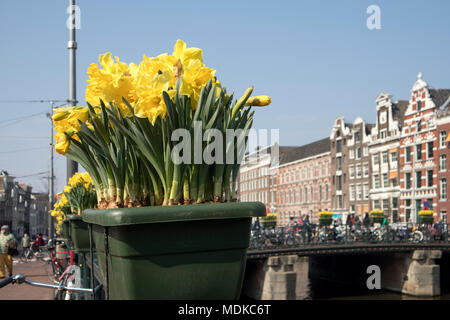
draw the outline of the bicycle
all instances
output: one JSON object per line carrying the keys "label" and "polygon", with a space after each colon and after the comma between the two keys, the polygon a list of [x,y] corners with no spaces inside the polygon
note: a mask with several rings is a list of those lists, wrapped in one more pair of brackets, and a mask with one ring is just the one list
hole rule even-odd
{"label": "bicycle", "polygon": [[[58,284],[48,284],[36,282],[31,281],[26,279],[26,277],[21,274],[16,275],[8,277],[0,282],[0,289],[10,284],[20,284],[25,283],[32,286],[42,287],[51,289],[55,289],[55,298],[70,298],[70,294],[74,292],[89,294],[95,296],[103,286],[100,283],[95,289],[89,288],[81,288],[73,286],[68,282],[69,277],[70,273],[68,267],[67,271]],[[70,285],[63,285],[68,284]],[[69,296],[66,295],[69,294]]]}
{"label": "bicycle", "polygon": [[[66,251],[67,247],[64,240],[55,240],[51,239],[48,244],[49,254],[49,258],[48,262],[51,266],[51,270],[47,269],[47,273],[50,281],[57,281],[61,276],[68,265],[73,265],[74,257],[74,253],[72,249],[70,249],[70,256],[67,256],[69,251]],[[55,245],[52,244],[55,242]]]}

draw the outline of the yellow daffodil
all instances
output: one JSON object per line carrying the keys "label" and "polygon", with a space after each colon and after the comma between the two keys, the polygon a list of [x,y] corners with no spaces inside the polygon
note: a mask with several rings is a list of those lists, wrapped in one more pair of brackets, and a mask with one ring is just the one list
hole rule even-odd
{"label": "yellow daffodil", "polygon": [[118,57],[115,57],[115,63],[110,52],[100,55],[99,59],[100,69],[99,65],[94,63],[90,65],[87,72],[89,76],[85,97],[86,101],[97,107],[100,103],[101,98],[107,106],[110,102],[114,102],[119,108],[123,116],[129,115],[130,111],[127,106],[123,103],[122,98],[124,98],[133,106],[136,101],[134,83],[136,74],[138,69],[137,65],[132,63],[128,66],[125,62],[120,62]]}
{"label": "yellow daffodil", "polygon": [[55,137],[56,143],[55,148],[56,152],[63,155],[67,153],[68,150],[70,145],[70,141],[66,135],[65,133],[58,133],[53,137]]}

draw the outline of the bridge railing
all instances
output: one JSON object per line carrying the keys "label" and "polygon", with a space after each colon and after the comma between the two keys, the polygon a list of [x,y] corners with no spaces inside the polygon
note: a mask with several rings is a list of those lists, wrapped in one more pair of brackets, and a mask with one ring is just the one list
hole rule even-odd
{"label": "bridge railing", "polygon": [[297,247],[302,246],[337,244],[363,243],[367,244],[374,243],[448,243],[450,238],[450,229],[447,223],[440,222],[434,225],[402,223],[387,224],[383,226],[379,224],[365,225],[355,225],[334,223],[329,226],[321,226],[313,224],[304,224],[278,228],[254,229],[252,230],[249,250]]}

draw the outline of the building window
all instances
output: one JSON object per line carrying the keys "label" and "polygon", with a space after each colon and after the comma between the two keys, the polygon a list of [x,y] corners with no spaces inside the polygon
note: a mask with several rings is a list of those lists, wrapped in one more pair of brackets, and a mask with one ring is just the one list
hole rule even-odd
{"label": "building window", "polygon": [[337,169],[338,171],[342,170],[342,159],[341,157],[337,157]]}
{"label": "building window", "polygon": [[406,162],[411,162],[411,148],[409,145],[405,150]]}
{"label": "building window", "polygon": [[373,156],[373,166],[378,166],[379,164],[379,156],[380,155],[376,154],[374,155]]}
{"label": "building window", "polygon": [[369,184],[367,183],[363,185],[363,194],[364,200],[370,199],[369,198]]}
{"label": "building window", "polygon": [[349,169],[349,177],[350,179],[354,179],[355,177],[354,167],[352,166],[350,166]]}
{"label": "building window", "polygon": [[411,173],[405,173],[405,181],[406,189],[410,189],[411,187]]}
{"label": "building window", "polygon": [[350,201],[354,201],[355,199],[355,185],[351,184],[353,185],[348,186],[350,187]]}
{"label": "building window", "polygon": [[376,189],[380,188],[380,176],[377,174],[375,174],[374,177],[374,188]]}
{"label": "building window", "polygon": [[299,189],[299,201],[301,204],[302,200],[302,191],[300,187]]}
{"label": "building window", "polygon": [[315,201],[314,200],[314,189],[312,185],[310,188],[311,198],[311,202]]}
{"label": "building window", "polygon": [[362,176],[361,165],[358,165],[356,168],[356,174],[357,178],[361,178]]}
{"label": "building window", "polygon": [[388,212],[389,208],[389,203],[388,199],[383,199],[382,202],[382,206],[383,206],[382,210],[386,213]]}
{"label": "building window", "polygon": [[416,174],[416,186],[417,188],[421,188],[422,186],[422,173],[421,171],[417,171]]}
{"label": "building window", "polygon": [[396,163],[397,161],[397,152],[392,152],[390,153],[391,157],[391,163]]}
{"label": "building window", "polygon": [[411,214],[411,201],[412,200],[409,199],[405,200],[405,207],[406,207],[405,211],[406,217],[405,217],[407,222],[409,222]]}
{"label": "building window", "polygon": [[374,210],[380,210],[380,200],[374,200],[373,202],[373,206]]}
{"label": "building window", "polygon": [[442,155],[440,155],[440,166],[439,170],[441,171],[445,171],[446,169],[446,155],[444,154]]}
{"label": "building window", "polygon": [[427,153],[428,159],[429,159],[433,158],[434,154],[433,153],[433,142],[428,142],[427,145],[427,149],[428,147]]}
{"label": "building window", "polygon": [[361,159],[361,148],[357,148],[356,151],[356,159]]}
{"label": "building window", "polygon": [[359,132],[358,131],[355,135],[356,142],[360,142],[361,140],[361,136]]}
{"label": "building window", "polygon": [[447,198],[447,191],[446,178],[442,178],[441,180],[440,178],[440,196],[439,194],[440,200],[446,200]]}
{"label": "building window", "polygon": [[446,131],[440,131],[440,136],[439,134],[440,139],[439,142],[440,140],[439,145],[440,143],[440,148],[445,148],[446,146]]}
{"label": "building window", "polygon": [[427,185],[428,187],[432,187],[433,185],[433,170],[428,170],[427,175]]}
{"label": "building window", "polygon": [[382,153],[382,163],[384,164],[388,164],[388,152],[386,151]]}
{"label": "building window", "polygon": [[363,185],[359,184],[355,187],[357,187],[357,200],[362,200],[362,186]]}
{"label": "building window", "polygon": [[363,155],[364,157],[368,156],[369,153],[368,148],[367,146],[363,148]]}
{"label": "building window", "polygon": [[420,111],[422,107],[422,101],[418,100],[420,101],[417,101],[417,111]]}
{"label": "building window", "polygon": [[338,140],[336,141],[337,145],[337,151],[335,152],[339,153],[342,152],[342,140]]}
{"label": "building window", "polygon": [[381,139],[385,139],[387,136],[387,130],[382,130],[380,133],[380,137]]}
{"label": "building window", "polygon": [[422,145],[420,144],[416,146],[416,158],[417,160],[421,160],[422,158]]}
{"label": "building window", "polygon": [[354,159],[354,151],[352,148],[349,152],[349,157],[350,159]]}
{"label": "building window", "polygon": [[318,193],[319,197],[319,201],[322,201],[322,187],[323,186],[319,185],[319,192]]}
{"label": "building window", "polygon": [[304,201],[305,203],[308,202],[308,192],[307,187],[304,187],[304,198],[305,196]]}
{"label": "building window", "polygon": [[342,196],[340,195],[337,196],[338,202],[338,207],[339,209],[343,207]]}
{"label": "building window", "polygon": [[337,190],[342,190],[342,178],[341,176],[337,176]]}
{"label": "building window", "polygon": [[417,122],[417,132],[420,132],[422,128],[422,121],[420,120],[418,121]]}
{"label": "building window", "polygon": [[389,174],[385,173],[383,175],[383,187],[386,188],[388,187],[388,175]]}
{"label": "building window", "polygon": [[328,184],[326,184],[325,187],[325,200],[328,200]]}
{"label": "building window", "polygon": [[369,173],[369,166],[367,163],[363,165],[363,171],[364,177],[368,177]]}

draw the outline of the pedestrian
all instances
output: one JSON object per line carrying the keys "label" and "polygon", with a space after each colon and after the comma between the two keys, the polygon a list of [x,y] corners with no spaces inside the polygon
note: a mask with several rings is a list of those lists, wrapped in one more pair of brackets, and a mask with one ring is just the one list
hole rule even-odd
{"label": "pedestrian", "polygon": [[22,246],[23,254],[24,254],[26,250],[30,247],[30,243],[31,241],[29,235],[26,233],[25,233],[22,239],[21,244],[22,242]]}
{"label": "pedestrian", "polygon": [[1,227],[0,238],[0,278],[5,278],[5,267],[6,267],[10,276],[12,276],[13,269],[12,256],[11,248],[14,246],[14,243],[17,244],[17,241],[12,233],[9,232],[9,228],[6,224]]}
{"label": "pedestrian", "polygon": [[363,224],[366,229],[369,229],[370,225],[370,220],[369,215],[366,211],[363,221]]}

